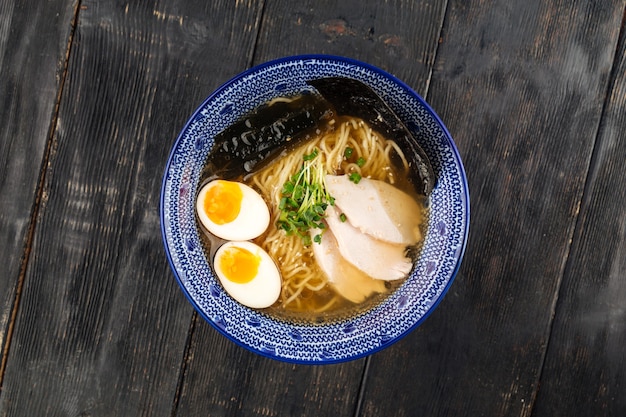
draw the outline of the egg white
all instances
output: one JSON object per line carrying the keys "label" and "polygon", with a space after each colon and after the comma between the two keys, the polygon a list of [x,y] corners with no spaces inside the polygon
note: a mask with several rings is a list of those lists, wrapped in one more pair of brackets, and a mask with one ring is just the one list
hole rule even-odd
{"label": "egg white", "polygon": [[269,208],[263,199],[255,190],[243,183],[235,182],[241,190],[243,195],[239,214],[232,222],[224,224],[216,224],[209,218],[204,209],[204,200],[207,193],[213,186],[217,185],[217,181],[212,181],[202,187],[197,197],[196,206],[198,217],[204,227],[210,232],[216,236],[225,240],[240,241],[253,239],[261,235],[268,227],[270,220]]}
{"label": "egg white", "polygon": [[[281,280],[279,271],[276,265],[267,252],[257,245],[248,241],[230,241],[221,246],[216,252],[214,259],[214,268],[220,282],[228,294],[237,301],[246,306],[253,308],[265,308],[271,306],[279,297],[281,290]],[[250,281],[246,283],[236,283],[228,279],[220,266],[220,260],[226,250],[232,247],[238,247],[247,250],[261,258],[257,275]]]}

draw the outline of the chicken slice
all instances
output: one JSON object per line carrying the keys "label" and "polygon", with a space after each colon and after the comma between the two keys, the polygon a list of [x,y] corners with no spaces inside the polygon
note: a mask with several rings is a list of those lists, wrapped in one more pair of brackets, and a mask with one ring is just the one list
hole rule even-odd
{"label": "chicken slice", "polygon": [[321,269],[327,276],[330,283],[339,294],[351,302],[358,303],[362,302],[373,293],[381,293],[385,291],[385,286],[384,281],[373,279],[344,259],[339,252],[336,239],[330,230],[326,230],[322,235],[321,242],[312,244],[314,255]]}
{"label": "chicken slice", "polygon": [[326,183],[326,188],[335,201],[335,206],[342,211],[353,226],[377,239],[392,243],[410,245],[417,243],[421,238],[421,233],[419,227],[422,221],[421,210],[418,204],[411,196],[390,184],[383,181],[362,178],[357,185],[349,179],[347,175],[336,176],[328,174],[325,179]]}
{"label": "chicken slice", "polygon": [[361,232],[347,221],[342,222],[336,209],[332,205],[326,209],[326,221],[337,242],[340,253],[350,263],[373,278],[384,280],[394,280],[406,277],[411,270],[412,266],[411,260],[405,256],[405,245],[391,243],[376,239],[369,235]]}

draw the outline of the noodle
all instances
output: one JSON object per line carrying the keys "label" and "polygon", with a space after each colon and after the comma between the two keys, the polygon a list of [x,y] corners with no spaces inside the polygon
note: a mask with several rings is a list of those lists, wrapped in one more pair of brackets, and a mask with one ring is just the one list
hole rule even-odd
{"label": "noodle", "polygon": [[[408,164],[402,152],[395,142],[381,138],[362,120],[354,118],[338,120],[332,131],[323,133],[286,155],[278,158],[270,165],[252,176],[249,181],[265,196],[269,204],[271,220],[268,232],[257,241],[275,260],[281,271],[283,282],[280,300],[282,308],[294,311],[325,312],[343,299],[333,291],[323,291],[327,284],[327,279],[315,262],[312,248],[304,245],[301,238],[296,235],[286,235],[285,231],[276,227],[276,221],[280,214],[279,206],[283,184],[302,167],[303,156],[312,153],[316,148],[320,150],[319,157],[323,158],[323,163],[327,173],[336,175],[357,173],[364,177],[395,183],[395,169],[392,165],[392,155],[395,154],[402,162],[402,169],[408,172]],[[364,160],[361,164],[345,160],[344,153],[348,147],[353,149],[353,156],[350,160],[356,160],[355,156]],[[324,292],[324,295],[317,295],[318,292]]]}

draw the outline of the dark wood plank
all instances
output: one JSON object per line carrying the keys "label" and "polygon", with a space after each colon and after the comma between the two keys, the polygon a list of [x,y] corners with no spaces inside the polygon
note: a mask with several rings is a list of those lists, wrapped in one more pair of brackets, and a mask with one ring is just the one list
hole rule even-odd
{"label": "dark wood plank", "polygon": [[17,416],[53,415],[170,416],[173,410],[188,331],[194,313],[168,268],[161,241],[158,206],[162,174],[169,150],[186,119],[209,92],[248,64],[258,25],[259,9],[254,2],[137,2],[82,1],[49,167],[45,183],[45,195],[24,286],[20,309],[2,391],[0,415]]}
{"label": "dark wood plank", "polygon": [[425,95],[429,84],[447,1],[421,1],[399,0],[384,2],[374,2],[344,1],[340,2],[326,0],[293,2],[281,1],[268,1],[263,23],[263,28],[255,54],[256,61],[260,62],[287,55],[318,53],[344,56],[365,61],[389,72],[406,82],[420,94]]}
{"label": "dark wood plank", "polygon": [[[9,342],[13,312],[26,247],[43,157],[45,153],[63,71],[71,26],[74,14],[73,2],[65,0],[47,2],[33,1],[20,2],[10,0],[0,3],[0,196],[0,264],[4,270],[0,277],[0,347],[4,353]],[[2,379],[0,366],[0,385]]]}
{"label": "dark wood plank", "polygon": [[[255,56],[255,64],[279,57],[307,53],[323,53],[347,56],[362,60],[385,69],[401,77],[420,92],[426,91],[438,42],[445,2],[432,3],[403,1],[392,3],[371,2],[267,1],[265,7],[261,29]],[[199,322],[190,353],[190,363],[185,377],[179,409],[179,415],[244,415],[249,416],[286,415],[310,416],[335,415],[352,415],[356,409],[365,360],[320,367],[285,364],[254,355],[241,348],[233,350],[231,342],[213,339],[213,330],[207,323]]]}
{"label": "dark wood plank", "polygon": [[614,71],[615,77],[609,91],[580,216],[580,220],[563,281],[536,407],[533,416],[626,416],[626,399],[624,395],[626,382],[626,280],[626,175],[624,168],[626,157],[626,46],[626,34],[622,29],[621,40]]}
{"label": "dark wood plank", "polygon": [[[593,3],[583,1],[515,2],[450,1],[428,99],[443,118],[457,142],[468,173],[473,214],[468,248],[463,266],[447,297],[424,325],[391,348],[372,357],[362,411],[365,416],[395,415],[514,416],[531,415],[551,324],[554,306],[568,253],[601,114],[624,8],[624,1]],[[562,400],[576,402],[563,393]]]}
{"label": "dark wood plank", "polygon": [[[362,372],[363,360],[352,363],[320,366],[295,365],[277,361],[256,355],[241,347],[235,347],[233,343],[222,337],[215,340],[214,331],[203,319],[198,319],[198,328],[190,349],[191,359],[186,373],[177,415],[184,416],[297,416],[352,415],[358,395],[358,387]],[[326,414],[330,410],[336,414]]]}

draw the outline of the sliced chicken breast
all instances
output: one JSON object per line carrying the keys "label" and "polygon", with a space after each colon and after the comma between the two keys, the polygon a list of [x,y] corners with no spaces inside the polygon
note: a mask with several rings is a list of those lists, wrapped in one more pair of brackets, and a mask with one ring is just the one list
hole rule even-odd
{"label": "sliced chicken breast", "polygon": [[412,245],[422,239],[419,227],[422,221],[421,210],[417,202],[405,192],[383,181],[362,178],[357,185],[349,179],[347,175],[336,176],[328,174],[325,179],[328,192],[335,200],[335,205],[344,213],[351,224],[358,229],[377,239],[396,244]]}
{"label": "sliced chicken breast", "polygon": [[344,259],[340,254],[336,239],[330,230],[326,230],[322,235],[321,243],[312,243],[314,255],[321,269],[327,276],[330,283],[339,294],[351,302],[358,303],[362,302],[374,293],[381,293],[385,291],[385,286],[384,281],[373,279]]}
{"label": "sliced chicken breast", "polygon": [[406,245],[400,244],[394,244],[380,240],[362,232],[347,221],[343,222],[339,219],[340,214],[332,205],[326,209],[326,221],[337,242],[340,254],[350,263],[373,278],[384,280],[394,280],[406,277],[412,268],[412,261],[405,256]]}

